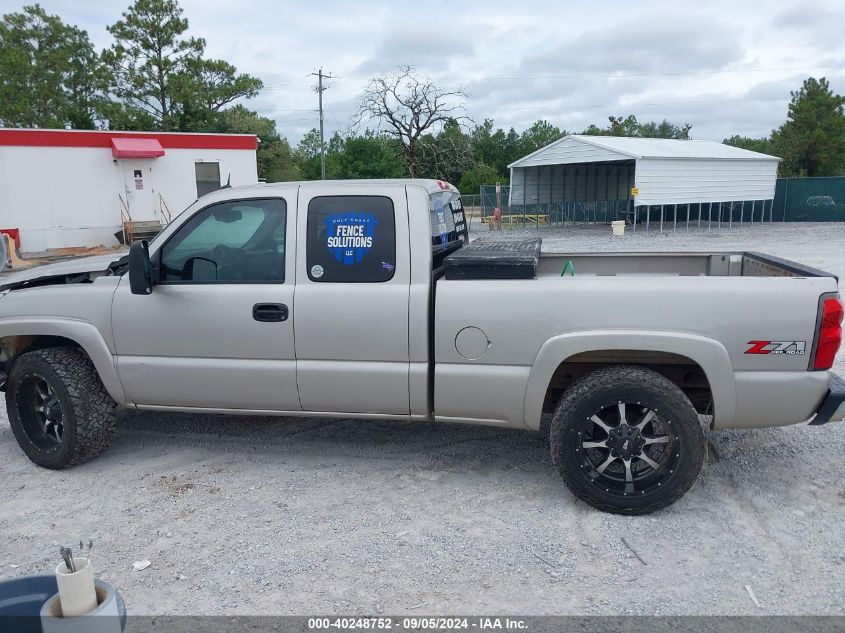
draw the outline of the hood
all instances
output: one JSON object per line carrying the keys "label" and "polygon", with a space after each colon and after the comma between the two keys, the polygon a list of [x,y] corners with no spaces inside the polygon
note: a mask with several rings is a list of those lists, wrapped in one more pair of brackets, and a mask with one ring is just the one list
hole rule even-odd
{"label": "hood", "polygon": [[96,277],[108,273],[113,273],[116,266],[111,266],[119,261],[123,255],[117,253],[70,259],[49,264],[42,265],[0,276],[0,290],[11,289],[32,285],[45,285],[51,283],[61,284],[92,280]]}

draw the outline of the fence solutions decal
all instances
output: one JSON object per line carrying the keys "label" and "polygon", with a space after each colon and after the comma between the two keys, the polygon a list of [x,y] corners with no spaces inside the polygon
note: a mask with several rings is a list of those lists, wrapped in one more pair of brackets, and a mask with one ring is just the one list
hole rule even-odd
{"label": "fence solutions decal", "polygon": [[436,220],[436,228],[442,244],[446,244],[448,242],[449,234],[449,227],[447,223],[445,208],[443,205],[442,201],[438,201],[439,205],[435,208]]}
{"label": "fence solutions decal", "polygon": [[354,213],[343,213],[341,214],[330,214],[325,221],[327,226],[327,246],[336,261],[344,265],[353,265],[361,262],[364,257],[373,247],[374,231],[378,222],[374,214]]}

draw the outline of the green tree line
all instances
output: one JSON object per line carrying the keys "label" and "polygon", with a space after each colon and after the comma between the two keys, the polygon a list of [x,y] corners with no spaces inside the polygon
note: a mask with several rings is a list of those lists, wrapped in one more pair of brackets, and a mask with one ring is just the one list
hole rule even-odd
{"label": "green tree line", "polygon": [[797,91],[792,91],[786,121],[766,138],[749,138],[736,135],[724,140],[726,144],[781,157],[779,171],[781,176],[796,177],[845,176],[845,97],[835,94],[825,78],[817,79],[810,76]]}
{"label": "green tree line", "polygon": [[[268,181],[320,178],[320,135],[314,128],[293,148],[277,128],[275,121],[243,105],[263,88],[261,79],[241,72],[227,61],[207,57],[205,39],[188,35],[189,22],[176,0],[135,0],[108,29],[113,41],[106,49],[97,52],[86,32],[47,12],[38,4],[24,6],[20,12],[5,14],[0,22],[0,125],[8,127],[147,130],[257,134],[260,140],[257,156],[259,176]],[[333,134],[325,143],[327,178],[439,177],[454,183],[467,193],[478,191],[480,184],[508,181],[510,163],[570,133],[542,119],[522,131],[497,127],[490,117],[476,123],[465,116],[460,99],[467,96],[461,91],[444,92],[406,67],[393,74],[373,78],[363,94],[354,128]],[[786,121],[767,138],[730,137],[725,143],[782,157],[781,174],[808,176],[845,174],[845,98],[833,93],[826,79],[809,78],[793,93]],[[692,125],[660,121],[639,122],[634,115],[609,117],[606,126],[589,125],[581,134],[688,139]]]}

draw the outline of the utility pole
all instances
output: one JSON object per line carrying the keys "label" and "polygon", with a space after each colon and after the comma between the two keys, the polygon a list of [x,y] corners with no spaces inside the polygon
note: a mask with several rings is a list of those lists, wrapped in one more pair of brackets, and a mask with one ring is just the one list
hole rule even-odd
{"label": "utility pole", "polygon": [[325,180],[326,176],[325,163],[324,121],[323,104],[323,92],[328,88],[323,86],[323,79],[329,79],[334,78],[330,75],[324,75],[321,67],[317,73],[311,73],[312,76],[318,76],[318,86],[315,90],[318,92],[319,106],[320,140],[321,175],[321,179]]}

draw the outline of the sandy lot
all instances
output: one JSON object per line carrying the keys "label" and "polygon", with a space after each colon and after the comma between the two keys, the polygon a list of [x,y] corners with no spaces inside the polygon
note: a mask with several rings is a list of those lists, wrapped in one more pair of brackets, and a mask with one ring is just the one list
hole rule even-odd
{"label": "sandy lot", "polygon": [[[702,476],[682,501],[656,515],[634,518],[605,515],[575,501],[554,471],[542,439],[527,432],[402,422],[241,418],[224,416],[124,413],[111,450],[95,462],[60,473],[34,467],[17,448],[3,410],[0,414],[0,535],[0,577],[46,572],[57,563],[58,545],[93,540],[92,557],[100,575],[121,589],[131,614],[488,613],[555,614],[845,614],[845,424],[710,433],[711,451]],[[609,229],[542,230],[547,250],[762,250],[845,275],[845,225],[777,225],[718,232],[609,236]],[[150,559],[150,568],[133,572],[133,561]],[[836,369],[845,374],[842,354]]]}

